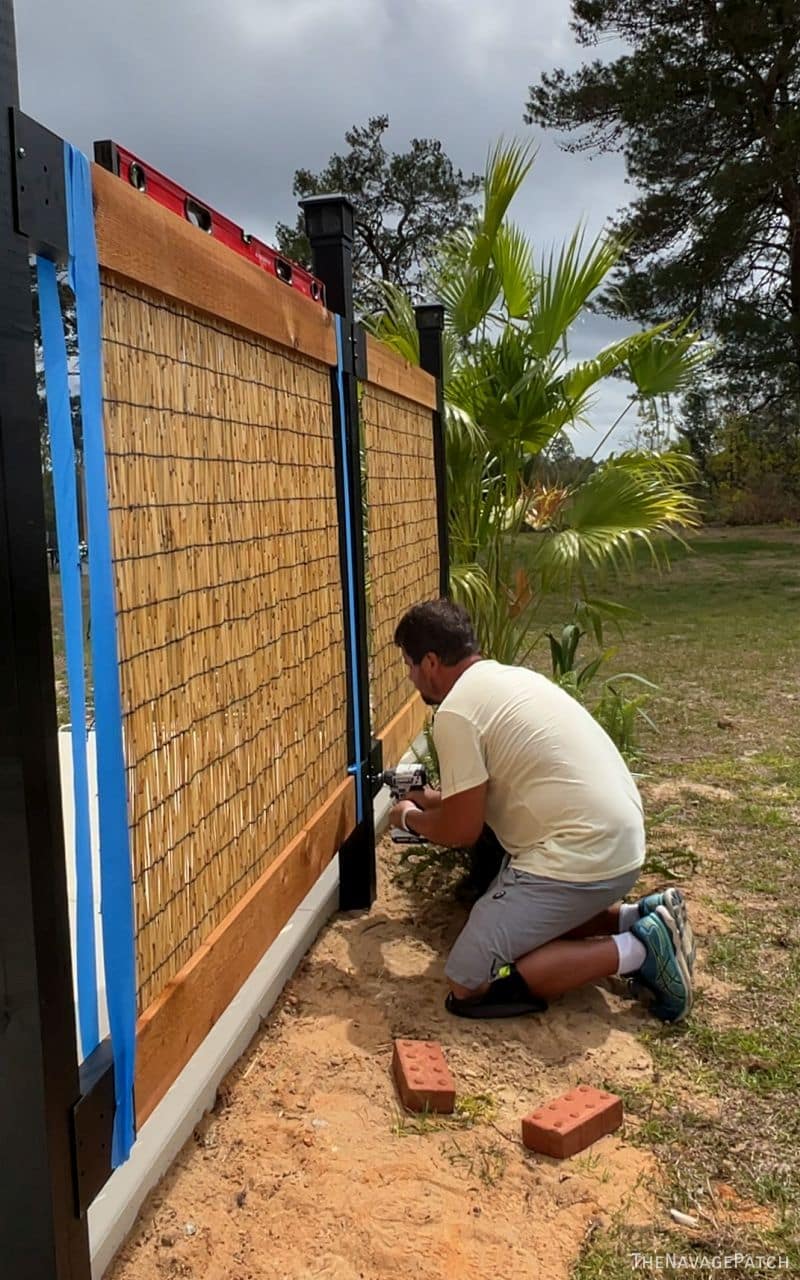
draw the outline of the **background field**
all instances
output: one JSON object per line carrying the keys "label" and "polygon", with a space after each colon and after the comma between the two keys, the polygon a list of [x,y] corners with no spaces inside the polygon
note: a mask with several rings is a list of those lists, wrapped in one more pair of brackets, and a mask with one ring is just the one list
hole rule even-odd
{"label": "background field", "polygon": [[[644,621],[631,627],[624,648],[625,664],[660,684],[651,706],[659,733],[645,735],[644,783],[650,844],[649,866],[660,878],[679,878],[700,910],[700,991],[694,1015],[684,1030],[649,1029],[641,1034],[655,1062],[653,1078],[626,1098],[628,1109],[640,1119],[635,1141],[647,1143],[659,1156],[665,1204],[700,1216],[698,1230],[687,1233],[697,1253],[790,1253],[797,1268],[800,1197],[800,929],[797,911],[800,869],[800,538],[795,530],[708,530],[692,541],[689,555],[678,549],[668,575],[645,572],[620,597],[643,611]],[[623,1228],[616,1239],[588,1245],[577,1271],[578,1277],[627,1275],[630,1236]],[[663,1251],[669,1242],[656,1231],[639,1237],[646,1252]]]}

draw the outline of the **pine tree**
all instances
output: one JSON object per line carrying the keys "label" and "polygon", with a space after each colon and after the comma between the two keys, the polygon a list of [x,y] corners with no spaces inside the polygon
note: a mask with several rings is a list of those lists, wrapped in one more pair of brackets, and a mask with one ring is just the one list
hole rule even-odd
{"label": "pine tree", "polygon": [[800,398],[800,10],[796,0],[573,0],[573,29],[579,44],[592,50],[615,36],[626,48],[609,61],[592,60],[574,72],[552,70],[531,88],[525,119],[573,135],[563,144],[568,151],[621,152],[638,195],[618,219],[617,230],[630,243],[617,293],[606,293],[604,309],[646,322],[688,312],[721,341],[715,364],[730,397],[757,407]]}
{"label": "pine tree", "polygon": [[[474,213],[471,200],[481,188],[481,178],[474,174],[465,176],[444,153],[441,142],[431,139],[412,139],[408,152],[389,154],[382,139],[389,125],[389,117],[382,115],[371,118],[365,127],[355,126],[344,135],[350,151],[343,155],[334,154],[319,175],[303,168],[295,172],[293,194],[302,197],[329,192],[341,192],[351,197],[355,208],[354,285],[357,311],[368,314],[383,305],[378,281],[399,285],[419,300],[424,293],[424,279],[441,239],[470,220]],[[310,265],[310,250],[301,215],[294,228],[280,222],[275,230],[282,253],[305,265]]]}

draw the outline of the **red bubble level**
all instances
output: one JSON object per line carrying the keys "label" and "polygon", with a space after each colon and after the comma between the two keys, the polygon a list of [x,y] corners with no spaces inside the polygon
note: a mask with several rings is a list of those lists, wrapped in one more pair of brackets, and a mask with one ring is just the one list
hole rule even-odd
{"label": "red bubble level", "polygon": [[95,142],[95,158],[98,164],[114,173],[143,194],[195,226],[311,300],[325,306],[324,285],[304,268],[294,263],[182,188],[157,170],[113,141]]}

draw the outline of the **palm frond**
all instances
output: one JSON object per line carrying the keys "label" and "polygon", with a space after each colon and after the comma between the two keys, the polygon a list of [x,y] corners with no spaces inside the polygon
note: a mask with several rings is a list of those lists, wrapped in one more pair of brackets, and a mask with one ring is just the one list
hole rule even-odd
{"label": "palm frond", "polygon": [[627,360],[629,375],[641,396],[648,397],[666,396],[688,390],[694,381],[699,370],[706,364],[712,353],[712,345],[699,342],[699,333],[688,329],[688,319],[671,327],[671,331],[663,332],[654,336],[651,342],[632,352]]}
{"label": "palm frond", "polygon": [[453,563],[450,567],[449,584],[453,598],[460,603],[472,614],[476,616],[492,606],[494,598],[492,586],[483,566],[474,561],[466,563]]}
{"label": "palm frond", "polygon": [[485,452],[487,443],[485,433],[475,420],[465,408],[449,400],[445,403],[445,418],[447,447],[459,448],[465,445],[472,454]]}
{"label": "palm frond", "polygon": [[[475,423],[481,421],[485,404],[490,391],[489,379],[483,369],[475,362],[462,362],[452,373],[446,388],[446,403],[456,414],[465,415]],[[458,419],[454,419],[455,424],[458,425]]]}
{"label": "palm frond", "polygon": [[521,318],[527,315],[534,292],[535,282],[532,267],[532,254],[528,239],[520,228],[504,222],[498,229],[491,255],[493,264],[498,276],[508,315],[513,318]]}
{"label": "palm frond", "polygon": [[384,307],[383,311],[364,320],[364,326],[375,336],[394,350],[410,363],[418,365],[420,360],[419,338],[413,304],[409,297],[402,288],[390,282],[381,282],[380,287]]}
{"label": "palm frond", "polygon": [[638,467],[635,455],[629,454],[622,460],[610,459],[574,490],[564,517],[564,526],[538,544],[537,559],[544,578],[570,581],[587,569],[619,568],[632,565],[635,542],[646,545],[654,560],[658,560],[657,534],[680,539],[679,529],[697,526],[700,518],[697,502],[685,487],[685,478],[692,463],[685,455],[643,456]]}
{"label": "palm frond", "polygon": [[667,328],[669,324],[663,324],[647,330],[629,335],[605,347],[592,359],[580,362],[575,365],[559,379],[557,384],[566,400],[575,405],[579,404],[588,390],[601,380],[609,376],[643,351]]}
{"label": "palm frond", "polygon": [[620,258],[622,247],[618,241],[605,234],[598,237],[584,254],[584,232],[578,227],[568,243],[563,246],[557,260],[551,252],[548,262],[542,266],[539,285],[531,318],[531,350],[540,358],[549,354],[562,340],[568,329]]}
{"label": "palm frond", "polygon": [[693,460],[687,455],[676,452],[663,455],[637,455],[631,451],[620,459],[612,458],[599,467],[574,493],[568,516],[570,527],[579,531],[607,529],[611,531],[624,530],[635,534],[672,530],[675,526],[691,527],[699,523],[699,512],[696,501],[678,482],[687,480],[694,470]]}
{"label": "palm frond", "polygon": [[490,250],[510,204],[530,171],[535,159],[536,151],[531,144],[500,139],[488,156],[484,185],[484,205],[481,221],[481,231],[487,242]]}
{"label": "palm frond", "polygon": [[[484,186],[484,205],[473,225],[458,230],[447,238],[442,245],[437,271],[436,291],[446,305],[448,323],[461,337],[467,337],[485,321],[507,284],[517,307],[524,288],[520,274],[524,267],[519,242],[515,245],[505,230],[504,220],[509,205],[530,170],[535,154],[530,144],[500,140],[489,155]],[[497,243],[498,235],[503,239],[499,249]]]}
{"label": "palm frond", "polygon": [[629,471],[638,476],[653,475],[665,483],[676,484],[690,484],[697,479],[697,465],[693,457],[679,448],[675,448],[661,453],[633,450],[626,451],[607,460],[606,464],[618,471]]}
{"label": "palm frond", "polygon": [[470,247],[463,257],[455,261],[455,265],[449,270],[443,268],[437,279],[437,293],[446,307],[446,326],[463,339],[467,339],[483,323],[501,294],[501,282],[499,274],[491,262],[479,269],[472,266],[470,260],[474,239],[468,234],[460,237],[462,242],[466,241]]}

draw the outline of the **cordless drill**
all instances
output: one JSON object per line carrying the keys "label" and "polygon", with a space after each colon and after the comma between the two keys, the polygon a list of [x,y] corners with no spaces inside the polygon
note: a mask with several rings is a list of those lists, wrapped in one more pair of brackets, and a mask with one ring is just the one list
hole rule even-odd
{"label": "cordless drill", "polygon": [[[394,801],[408,798],[413,799],[413,791],[423,791],[427,783],[427,774],[424,766],[420,764],[400,764],[395,769],[384,771],[381,782],[389,788]],[[410,844],[426,844],[425,838],[402,828],[396,827],[391,829],[390,834],[393,843]]]}

